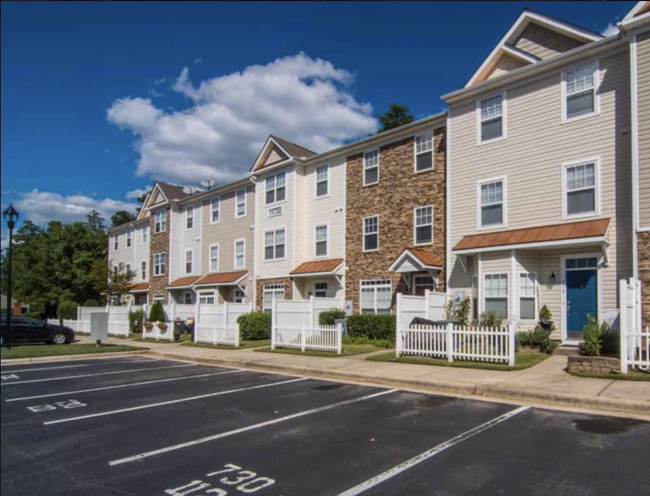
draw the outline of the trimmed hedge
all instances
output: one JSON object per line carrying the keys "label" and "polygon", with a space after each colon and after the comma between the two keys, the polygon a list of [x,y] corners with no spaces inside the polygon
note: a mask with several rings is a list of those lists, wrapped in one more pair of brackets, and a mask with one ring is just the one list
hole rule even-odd
{"label": "trimmed hedge", "polygon": [[159,322],[166,322],[166,318],[164,313],[163,304],[159,301],[155,301],[152,306],[147,320],[152,323]]}
{"label": "trimmed hedge", "polygon": [[142,328],[144,320],[144,311],[140,309],[134,311],[130,311],[128,316],[129,324],[129,331],[131,334],[136,333],[142,333]]}
{"label": "trimmed hedge", "polygon": [[346,318],[346,314],[344,310],[336,309],[330,309],[319,314],[319,325],[324,326],[331,326],[336,324],[336,320],[344,319]]}
{"label": "trimmed hedge", "polygon": [[347,318],[348,333],[350,337],[357,338],[363,337],[375,340],[386,340],[391,342],[395,342],[396,334],[396,315],[391,315],[360,314],[362,315],[354,315]]}
{"label": "trimmed hedge", "polygon": [[241,335],[241,340],[267,340],[271,338],[271,331],[272,321],[270,313],[260,312],[252,312],[240,316],[237,321],[240,327]]}

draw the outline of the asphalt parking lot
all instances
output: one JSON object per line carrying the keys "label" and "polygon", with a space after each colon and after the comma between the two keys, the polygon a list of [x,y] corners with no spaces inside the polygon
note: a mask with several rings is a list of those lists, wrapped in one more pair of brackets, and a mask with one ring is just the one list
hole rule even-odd
{"label": "asphalt parking lot", "polygon": [[635,420],[555,411],[222,368],[137,357],[2,366],[1,495],[245,495],[431,494],[442,495],[650,495],[648,471],[650,423]]}

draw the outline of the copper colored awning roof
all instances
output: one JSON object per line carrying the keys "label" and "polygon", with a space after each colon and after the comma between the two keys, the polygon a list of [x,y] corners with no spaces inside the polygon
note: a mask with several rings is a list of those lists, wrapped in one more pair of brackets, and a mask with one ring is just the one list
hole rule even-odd
{"label": "copper colored awning roof", "polygon": [[199,278],[198,276],[191,276],[189,277],[185,277],[174,280],[168,287],[169,288],[184,288],[192,286]]}
{"label": "copper colored awning roof", "polygon": [[[404,248],[391,264],[389,267],[389,271],[394,272],[412,272],[416,271],[442,269],[443,263],[431,253],[424,249],[420,248]],[[403,266],[406,262],[407,266]]]}
{"label": "copper colored awning roof", "polygon": [[605,237],[610,223],[610,219],[597,219],[599,220],[575,222],[536,227],[465,236],[452,250],[457,251],[468,251],[519,245],[535,245],[541,243],[557,243],[569,241],[584,241],[594,238],[594,242]]}
{"label": "copper colored awning roof", "polygon": [[343,264],[343,259],[331,259],[327,260],[307,262],[303,263],[294,269],[290,274],[293,276],[302,276],[312,274],[323,274],[332,273]]}
{"label": "copper colored awning roof", "polygon": [[129,285],[128,291],[131,292],[145,292],[149,290],[149,283],[147,282],[143,282],[141,283],[137,283],[130,286]]}
{"label": "copper colored awning roof", "polygon": [[427,266],[434,267],[442,267],[443,263],[436,257],[431,253],[423,249],[409,248],[405,250],[409,252],[415,256],[422,263]]}
{"label": "copper colored awning roof", "polygon": [[235,272],[219,273],[209,274],[200,278],[195,284],[196,286],[229,285],[234,285],[242,280],[249,273],[246,271],[237,271]]}

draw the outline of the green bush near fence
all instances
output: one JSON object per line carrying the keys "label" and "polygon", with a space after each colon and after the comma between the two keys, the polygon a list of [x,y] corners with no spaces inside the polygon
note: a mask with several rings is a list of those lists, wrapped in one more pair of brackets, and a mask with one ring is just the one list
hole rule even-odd
{"label": "green bush near fence", "polygon": [[152,306],[147,320],[150,322],[165,322],[166,320],[162,303],[159,301],[155,301]]}
{"label": "green bush near fence", "polygon": [[319,325],[324,326],[332,326],[336,324],[336,320],[344,319],[346,318],[346,314],[344,310],[336,309],[330,309],[319,314]]}
{"label": "green bush near fence", "polygon": [[390,315],[360,314],[362,315],[354,315],[347,318],[348,333],[350,337],[355,338],[363,337],[375,340],[385,340],[394,342],[396,337],[396,315]]}
{"label": "green bush near fence", "polygon": [[72,301],[61,301],[58,306],[57,311],[57,315],[58,319],[77,319],[77,304]]}
{"label": "green bush near fence", "polygon": [[239,317],[237,321],[240,327],[240,340],[263,340],[270,339],[271,335],[272,318],[270,313],[260,312],[250,312]]}
{"label": "green bush near fence", "polygon": [[129,331],[131,334],[135,333],[139,334],[142,333],[142,327],[144,319],[144,311],[140,309],[141,310],[130,311],[128,316],[129,326]]}

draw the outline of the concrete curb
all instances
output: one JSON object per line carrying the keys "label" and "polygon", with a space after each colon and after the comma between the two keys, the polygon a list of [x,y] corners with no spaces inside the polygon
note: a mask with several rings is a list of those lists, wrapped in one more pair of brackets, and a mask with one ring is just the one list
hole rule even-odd
{"label": "concrete curb", "polygon": [[39,357],[32,358],[10,359],[3,359],[1,362],[2,367],[14,365],[17,365],[33,363],[43,363],[64,361],[85,360],[106,358],[133,355],[142,355],[150,351],[144,347],[143,349],[118,352],[101,353],[91,354],[65,355],[61,356]]}
{"label": "concrete curb", "polygon": [[544,405],[577,409],[594,410],[611,413],[626,414],[649,419],[650,401],[638,401],[632,400],[528,391],[499,386],[483,386],[443,381],[423,381],[411,379],[394,379],[383,377],[374,377],[358,373],[298,366],[265,363],[261,364],[241,358],[224,358],[190,357],[171,352],[149,351],[141,354],[195,363],[243,368],[254,371],[296,375],[320,379],[339,380],[373,386],[431,392],[457,396],[496,400],[501,400],[526,404]]}

